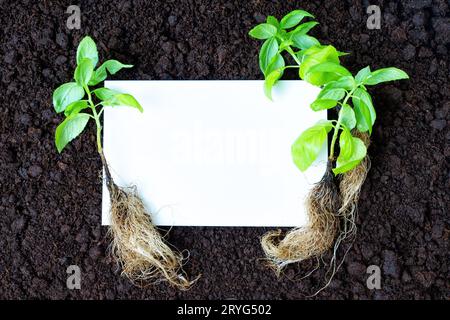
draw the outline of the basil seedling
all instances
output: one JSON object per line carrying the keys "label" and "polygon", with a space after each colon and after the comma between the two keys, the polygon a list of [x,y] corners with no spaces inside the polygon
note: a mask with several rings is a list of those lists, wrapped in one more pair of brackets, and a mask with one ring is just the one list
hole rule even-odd
{"label": "basil seedling", "polygon": [[169,246],[156,228],[152,223],[150,216],[147,212],[142,201],[133,188],[124,189],[116,185],[112,177],[103,151],[101,136],[102,131],[101,116],[105,107],[119,108],[124,106],[131,107],[143,113],[143,108],[132,95],[112,90],[99,85],[107,78],[108,74],[114,75],[123,68],[131,68],[132,65],[124,64],[116,60],[108,60],[98,66],[98,52],[95,42],[87,35],[79,44],[76,55],[77,66],[74,72],[73,81],[61,85],[53,92],[53,105],[56,113],[64,113],[65,118],[60,125],[56,128],[55,141],[58,152],[62,151],[67,145],[71,141],[82,133],[90,120],[95,121],[97,150],[101,158],[105,174],[106,185],[109,191],[111,212],[111,220],[110,233],[112,237],[111,252],[116,259],[123,268],[123,274],[133,282],[139,285],[145,285],[156,280],[162,279],[181,289],[187,289],[192,283],[185,276],[181,268],[183,257]]}
{"label": "basil seedling", "polygon": [[[335,108],[338,113],[338,120],[323,120],[303,132],[293,144],[291,150],[293,161],[300,171],[306,171],[317,158],[331,131],[332,135],[326,173],[322,180],[313,187],[306,200],[309,222],[308,227],[292,229],[281,241],[279,232],[270,232],[263,237],[262,245],[266,255],[278,271],[290,263],[320,256],[334,245],[329,282],[337,268],[335,252],[343,240],[355,235],[355,215],[360,190],[370,166],[367,150],[376,117],[376,113],[368,87],[385,82],[409,78],[403,70],[392,67],[372,71],[368,66],[360,70],[355,76],[339,62],[341,57],[348,54],[338,51],[333,45],[323,45],[315,38],[307,33],[318,24],[311,13],[301,10],[294,10],[278,21],[275,17],[269,16],[266,21],[250,30],[249,35],[257,40],[264,40],[259,53],[259,65],[264,77],[264,91],[267,98],[272,99],[272,88],[282,77],[285,70],[289,68],[298,69],[298,77],[322,89],[310,106],[312,110],[317,111]],[[339,188],[335,177],[340,174]],[[339,154],[337,154],[336,144],[339,144]],[[289,59],[293,64],[288,64]]]}
{"label": "basil seedling", "polygon": [[[282,76],[284,71],[289,68],[297,68],[300,78],[314,85],[323,87],[316,100],[311,104],[311,108],[315,111],[333,108],[339,109],[339,117],[337,121],[322,122],[305,131],[292,146],[292,154],[294,162],[301,171],[305,171],[313,163],[326,139],[319,139],[333,129],[333,137],[331,142],[330,159],[335,159],[335,145],[339,137],[340,152],[333,172],[337,174],[346,172],[356,167],[366,154],[366,149],[361,139],[352,135],[351,130],[355,128],[359,131],[371,133],[376,117],[376,112],[366,87],[384,82],[403,79],[407,79],[408,75],[402,70],[392,67],[372,71],[367,67],[359,71],[355,77],[344,67],[340,63],[340,57],[347,54],[337,50],[331,45],[321,45],[317,39],[307,34],[314,27],[319,24],[315,21],[310,21],[299,24],[305,18],[315,18],[312,14],[302,10],[295,10],[282,18],[280,22],[273,16],[269,16],[266,22],[258,25],[248,32],[251,37],[264,41],[259,54],[259,66],[265,78],[264,88],[266,96],[271,99],[272,88]],[[294,64],[287,65],[283,53],[291,57]]]}
{"label": "basil seedling", "polygon": [[[78,47],[76,57],[77,65],[73,77],[74,81],[63,84],[56,89],[53,94],[53,102],[54,108],[57,113],[64,113],[65,117],[64,121],[56,128],[55,141],[57,149],[60,153],[65,148],[67,144],[81,134],[91,119],[95,122],[96,126],[97,148],[99,153],[103,154],[101,139],[101,134],[102,128],[100,118],[105,107],[112,107],[125,106],[135,108],[143,113],[142,107],[139,103],[132,95],[115,91],[98,85],[106,79],[108,74],[114,75],[123,68],[129,68],[133,67],[132,65],[124,64],[116,60],[108,60],[96,68],[98,64],[98,54],[95,42],[88,35],[80,43]],[[97,86],[93,91],[92,86]],[[90,110],[90,114],[85,112]]]}

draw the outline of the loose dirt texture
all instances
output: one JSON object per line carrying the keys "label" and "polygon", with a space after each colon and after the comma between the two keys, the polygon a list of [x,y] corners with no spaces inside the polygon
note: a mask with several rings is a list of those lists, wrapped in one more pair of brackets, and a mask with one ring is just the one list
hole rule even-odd
{"label": "loose dirt texture", "polygon": [[[135,68],[121,72],[115,79],[261,79],[257,58],[257,43],[246,35],[250,27],[263,20],[266,14],[282,15],[299,6],[315,14],[320,24],[312,33],[324,43],[331,43],[341,50],[352,53],[342,61],[353,72],[370,64],[373,68],[396,66],[408,72],[412,80],[388,84],[371,89],[378,114],[369,152],[373,165],[362,190],[358,220],[358,236],[343,265],[328,288],[315,298],[366,298],[375,299],[398,298],[449,298],[449,214],[450,98],[449,82],[450,12],[448,1],[439,0],[380,1],[383,17],[380,30],[367,30],[366,25],[368,1],[288,1],[213,1],[80,1],[82,16],[81,30],[67,30],[66,25],[68,1],[0,1],[1,42],[0,57],[1,92],[0,100],[0,298],[142,298],[146,299],[203,298],[277,298],[300,299],[321,286],[325,270],[320,270],[304,281],[295,280],[314,266],[313,262],[287,268],[284,277],[278,280],[259,258],[264,256],[258,240],[269,228],[173,228],[169,240],[181,250],[190,248],[190,259],[185,270],[194,276],[202,272],[201,278],[190,291],[182,292],[162,284],[146,289],[136,288],[119,276],[120,271],[107,254],[106,229],[100,226],[101,208],[101,162],[95,150],[95,130],[92,122],[87,132],[59,156],[53,142],[54,129],[63,118],[55,115],[51,103],[51,93],[58,85],[71,79],[76,47],[83,35],[90,34],[98,44],[102,60],[113,57],[127,63],[133,63]],[[73,264],[80,266],[82,273],[82,290],[66,289],[66,268]],[[382,273],[382,290],[368,290],[366,268],[370,265],[379,265]]]}

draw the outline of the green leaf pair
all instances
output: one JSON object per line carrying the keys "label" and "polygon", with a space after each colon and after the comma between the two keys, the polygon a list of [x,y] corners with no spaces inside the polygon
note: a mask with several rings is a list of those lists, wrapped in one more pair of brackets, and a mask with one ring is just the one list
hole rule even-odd
{"label": "green leaf pair", "polygon": [[[98,69],[94,71],[99,59],[98,58],[98,53],[96,45],[94,41],[87,35],[80,43],[77,50],[77,62],[78,66],[77,69],[80,68],[86,73],[85,79],[89,80],[84,84],[88,84],[90,86],[94,86],[101,82],[105,80],[107,76],[107,71],[113,75],[119,71],[123,68],[130,68],[134,66],[130,65],[126,65],[116,60],[108,60],[103,63]],[[91,62],[92,66],[87,63],[86,60],[88,60]],[[75,80],[77,76],[77,71],[75,71]]]}
{"label": "green leaf pair", "polygon": [[[89,86],[95,86],[106,79],[109,72],[112,75],[124,68],[131,68],[133,65],[127,65],[115,60],[106,60],[99,68],[95,69],[99,61],[97,47],[94,41],[87,35],[79,44],[76,55],[77,66],[74,72],[74,78],[75,82],[66,83],[58,87],[53,94],[53,102],[54,108],[57,113],[63,112],[66,117],[64,121],[57,127],[55,134],[55,141],[57,149],[60,153],[67,144],[83,132],[90,118],[94,118],[97,128],[97,146],[100,153],[102,149],[100,137],[101,133],[100,116],[105,106],[126,106],[136,108],[143,113],[143,108],[133,96],[105,88],[97,88],[91,92]],[[91,109],[92,114],[82,113],[84,109]],[[93,103],[93,95],[100,100],[97,104]],[[97,106],[102,106],[101,110],[97,111]]]}
{"label": "green leaf pair", "polygon": [[141,112],[143,112],[143,108],[133,96],[129,94],[124,94],[117,91],[106,88],[99,88],[91,92],[96,95],[96,97],[102,101],[102,104],[109,106],[125,106],[132,107],[137,109]]}
{"label": "green leaf pair", "polygon": [[273,71],[284,67],[284,60],[279,53],[279,46],[277,40],[273,37],[266,40],[261,48],[259,56],[259,62],[260,68],[264,75],[267,76]]}
{"label": "green leaf pair", "polygon": [[319,40],[306,34],[319,23],[311,21],[301,24],[300,23],[305,17],[314,18],[313,15],[303,10],[294,10],[283,17],[280,22],[276,17],[268,16],[266,22],[258,25],[249,31],[249,35],[254,38],[260,40],[265,40],[259,53],[259,66],[265,78],[264,92],[269,99],[272,99],[272,88],[282,76],[286,66],[285,58],[282,56],[283,52],[287,52],[296,59],[298,52],[294,52],[294,49],[306,50],[314,46],[320,45]]}
{"label": "green leaf pair", "polygon": [[80,62],[76,68],[74,75],[74,78],[77,84],[83,88],[87,85],[91,78],[94,72],[94,66],[91,60],[92,59],[85,58],[80,61]]}
{"label": "green leaf pair", "polygon": [[363,88],[359,87],[355,89],[355,90],[352,96],[352,102],[354,106],[354,109],[357,123],[357,127],[359,131],[364,132],[369,131],[370,135],[374,124],[376,119],[376,112],[373,105],[371,95]]}
{"label": "green leaf pair", "polygon": [[[317,158],[320,152],[324,147],[327,140],[327,136],[333,127],[332,121],[320,121],[314,126],[304,131],[300,136],[293,144],[291,150],[292,157],[295,164],[302,172],[306,171]],[[350,170],[358,165],[362,159],[366,156],[366,147],[361,139],[353,136],[352,135],[347,127],[343,127],[340,137],[340,153],[337,159],[336,166],[332,171],[336,174],[343,173]],[[352,110],[349,106],[347,110]]]}
{"label": "green leaf pair", "polygon": [[[256,39],[262,40],[267,39],[273,37],[277,34],[278,30],[288,29],[292,28],[296,26],[301,22],[304,17],[314,18],[314,16],[307,12],[302,10],[295,10],[284,16],[280,22],[273,16],[269,16],[266,23],[263,23],[258,25],[249,31],[249,35]],[[307,25],[302,28],[307,28]],[[311,29],[312,27],[308,28]]]}
{"label": "green leaf pair", "polygon": [[299,77],[314,85],[320,86],[336,80],[342,76],[348,76],[352,74],[349,71],[340,65],[339,56],[339,52],[333,46],[330,45],[326,46],[315,46],[308,49],[303,53],[302,59],[299,71]]}
{"label": "green leaf pair", "polygon": [[64,84],[60,86],[54,91],[53,96],[53,102],[54,108],[57,113],[63,112],[66,108],[66,107],[72,103],[82,99],[85,94],[83,87],[75,82],[70,82]]}
{"label": "green leaf pair", "polygon": [[107,78],[107,71],[112,75],[116,74],[119,71],[124,68],[131,68],[134,66],[132,65],[122,64],[122,63],[116,60],[108,60],[102,64],[93,74],[89,81],[89,86],[94,86],[103,81]]}
{"label": "green leaf pair", "polygon": [[280,27],[283,29],[287,29],[292,28],[299,24],[305,16],[306,17],[315,18],[313,15],[303,10],[295,10],[291,12],[284,16],[280,22]]}
{"label": "green leaf pair", "polygon": [[344,128],[340,135],[339,143],[340,149],[340,153],[338,157],[336,163],[336,168],[332,169],[335,174],[339,174],[344,173],[356,167],[366,155],[367,150],[365,144],[360,138],[354,137],[348,129],[344,127]]}

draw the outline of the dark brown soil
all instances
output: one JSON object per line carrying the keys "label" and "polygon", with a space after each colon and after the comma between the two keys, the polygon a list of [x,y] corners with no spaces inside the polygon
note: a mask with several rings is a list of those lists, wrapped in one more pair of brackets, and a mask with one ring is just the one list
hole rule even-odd
{"label": "dark brown soil", "polygon": [[[54,131],[61,118],[54,113],[51,103],[51,95],[56,86],[71,79],[76,47],[82,36],[89,34],[98,42],[102,59],[114,58],[135,64],[135,68],[121,72],[117,79],[261,79],[257,59],[258,44],[247,36],[248,29],[269,14],[280,16],[295,8],[301,7],[315,14],[321,25],[313,32],[321,41],[353,54],[344,59],[344,64],[354,71],[369,64],[373,67],[396,66],[408,71],[412,79],[371,89],[379,113],[371,147],[372,167],[361,195],[358,237],[343,266],[328,289],[320,293],[316,298],[351,299],[426,298],[449,299],[449,224],[450,88],[449,84],[450,12],[448,0],[380,1],[383,17],[381,30],[367,30],[365,9],[370,1],[306,1],[287,5],[285,1],[142,1],[80,1],[82,16],[82,30],[67,30],[65,9],[72,3],[61,1],[0,1],[1,17],[0,180],[0,298],[133,298],[156,299],[192,298],[300,299],[317,288],[325,273],[321,270],[302,282],[291,279],[305,271],[309,264],[288,269],[285,277],[278,279],[263,265],[259,237],[267,230],[263,228],[174,228],[169,239],[181,249],[191,249],[191,258],[185,269],[192,275],[202,273],[202,277],[190,291],[180,292],[161,284],[147,289],[136,288],[120,276],[115,264],[108,258],[106,230],[100,226],[101,204],[100,160],[95,150],[93,125],[61,155],[57,154],[53,139]],[[66,285],[66,268],[72,264],[80,265],[82,272],[82,290],[67,290]],[[366,286],[366,267],[377,264],[382,270],[382,290],[369,290]]]}

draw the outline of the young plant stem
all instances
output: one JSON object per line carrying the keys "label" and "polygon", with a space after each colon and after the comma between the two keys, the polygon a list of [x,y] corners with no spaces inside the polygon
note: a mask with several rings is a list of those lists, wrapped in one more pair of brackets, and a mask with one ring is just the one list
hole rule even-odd
{"label": "young plant stem", "polygon": [[301,62],[300,61],[295,54],[291,47],[289,47],[291,46],[287,47],[286,51],[292,56],[296,63],[300,66]]}
{"label": "young plant stem", "polygon": [[[330,161],[334,161],[334,149],[340,127],[341,126],[342,118],[343,113],[339,112],[338,120],[335,127],[334,126],[334,131],[331,143],[329,159]],[[346,105],[346,104],[348,100],[352,95],[356,88],[353,88],[350,92],[349,91],[343,101],[342,106]]]}
{"label": "young plant stem", "polygon": [[103,153],[103,150],[101,142],[101,133],[102,127],[100,121],[100,113],[97,112],[96,107],[93,102],[91,93],[88,87],[86,85],[85,90],[88,96],[88,101],[93,114],[93,117],[95,121],[96,125],[96,134],[97,148],[98,152],[102,157]]}
{"label": "young plant stem", "polygon": [[95,115],[94,115],[96,123],[97,131],[96,129],[97,145],[98,153],[101,154],[103,154],[103,150],[101,142],[101,133],[102,127],[100,123],[100,118],[95,109],[93,109]]}
{"label": "young plant stem", "polygon": [[[334,129],[331,145],[330,150],[329,160],[334,162],[334,151],[337,138],[340,128],[342,121],[342,113],[339,112],[339,115],[338,120]],[[300,61],[293,50],[289,45],[286,49],[286,50],[293,58],[298,65],[299,68],[301,64],[301,62]],[[347,92],[347,94],[344,100],[343,101],[342,105],[346,105],[346,104],[348,100],[352,95],[356,88],[353,88],[351,91]]]}
{"label": "young plant stem", "polygon": [[99,106],[94,104],[92,99],[92,95],[88,87],[86,85],[85,90],[88,96],[88,102],[93,114],[92,116],[95,121],[96,125],[96,136],[97,150],[101,159],[103,167],[105,171],[106,180],[106,184],[110,192],[112,191],[113,183],[111,175],[104,155],[103,150],[101,139],[102,126],[100,121],[100,117],[103,110],[103,107],[98,113],[95,107]]}

